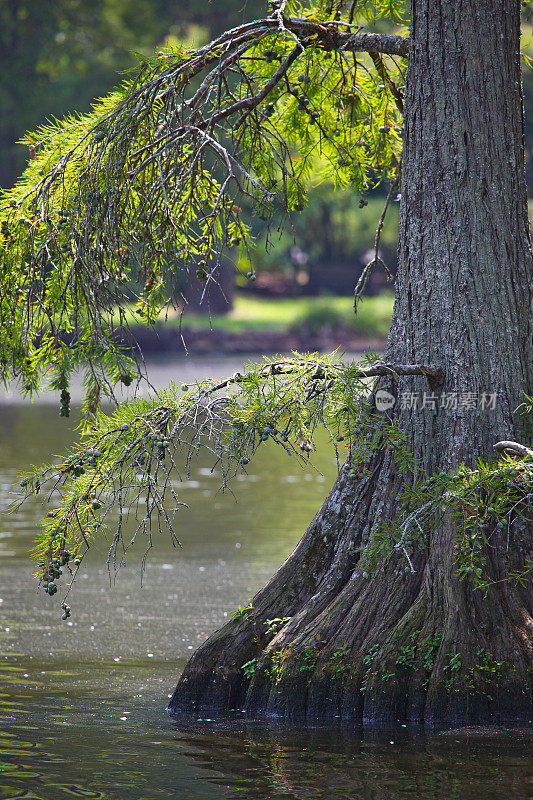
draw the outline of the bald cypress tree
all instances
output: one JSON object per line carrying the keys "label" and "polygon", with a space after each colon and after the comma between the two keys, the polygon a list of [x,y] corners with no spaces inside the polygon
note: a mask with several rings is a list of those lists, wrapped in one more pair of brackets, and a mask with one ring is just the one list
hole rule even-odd
{"label": "bald cypress tree", "polygon": [[[516,0],[441,3],[413,0],[408,37],[367,33],[354,23],[396,12],[392,3],[298,9],[275,3],[268,18],[236,28],[199,52],[162,54],[120,92],[102,102],[91,117],[65,123],[28,139],[36,160],[4,206],[3,312],[15,321],[2,336],[5,372],[36,388],[39,373],[52,365],[67,408],[69,371],[88,360],[88,438],[57,466],[27,473],[22,493],[31,494],[50,480],[64,488],[62,506],[44,523],[36,554],[48,592],[59,562],[82,553],[104,524],[108,507],[140,492],[132,477],[139,472],[149,502],[142,525],[173,525],[168,508],[176,450],[186,447],[186,462],[205,442],[220,460],[225,484],[268,440],[303,458],[314,449],[313,431],[319,423],[348,444],[348,456],[328,497],[291,556],[251,603],[199,648],[186,668],[168,707],[175,714],[245,708],[251,713],[366,720],[482,721],[527,720],[532,714],[533,608],[531,549],[532,455],[527,417],[533,391],[532,270],[525,178],[520,61],[520,3]],[[145,279],[137,312],[150,322],[165,301],[166,263],[176,250],[209,291],[225,245],[247,242],[236,197],[248,193],[260,214],[272,221],[301,209],[310,174],[351,186],[363,204],[366,190],[383,179],[401,194],[399,266],[394,314],[385,356],[357,366],[318,356],[275,360],[229,380],[165,392],[152,403],[134,403],[107,417],[98,411],[98,397],[118,379],[130,381],[134,374],[113,334],[112,308],[123,305],[132,275]],[[111,549],[122,544],[120,524]]]}

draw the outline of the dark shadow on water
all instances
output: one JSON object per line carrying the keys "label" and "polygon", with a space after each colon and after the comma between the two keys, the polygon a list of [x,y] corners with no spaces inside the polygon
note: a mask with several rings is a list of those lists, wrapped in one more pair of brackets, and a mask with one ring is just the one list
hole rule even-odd
{"label": "dark shadow on water", "polygon": [[465,800],[529,798],[533,773],[533,738],[530,731],[498,731],[487,729],[466,729],[429,734],[420,730],[364,728],[359,730],[288,729],[279,725],[236,722],[224,729],[218,726],[204,732],[180,729],[180,743],[189,745],[186,755],[198,766],[220,773],[220,778],[213,780],[221,786],[231,786],[236,796],[250,800],[257,798],[297,800],[316,798],[344,798],[351,800],[393,800],[409,797],[424,800],[432,798],[455,798]]}
{"label": "dark shadow on water", "polygon": [[[163,709],[161,674],[167,686],[176,667],[163,663],[125,666],[113,679],[113,667],[77,664],[68,674],[40,661],[27,668],[17,659],[9,659],[1,671],[0,706],[0,800],[23,798],[30,800],[66,800],[77,796],[102,800],[225,800],[230,797],[245,800],[311,800],[318,798],[341,798],[345,800],[451,800],[530,800],[533,777],[533,732],[520,730],[466,729],[436,732],[408,729],[288,727],[271,720],[251,722],[239,714],[234,719],[216,722],[206,719],[184,722],[170,719]],[[88,683],[84,670],[92,676]]]}

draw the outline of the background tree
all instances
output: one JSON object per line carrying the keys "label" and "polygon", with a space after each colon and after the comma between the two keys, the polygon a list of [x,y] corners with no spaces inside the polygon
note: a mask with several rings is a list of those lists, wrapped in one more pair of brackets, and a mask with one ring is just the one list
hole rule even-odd
{"label": "background tree", "polygon": [[[270,440],[303,458],[313,450],[313,428],[324,423],[334,440],[348,441],[348,457],[328,498],[291,557],[262,591],[199,649],[187,667],[169,706],[175,712],[234,708],[350,719],[525,720],[531,715],[532,618],[531,521],[531,449],[514,441],[526,435],[519,412],[533,389],[532,269],[525,183],[519,50],[521,5],[515,0],[450,3],[414,0],[408,38],[361,32],[364,17],[395,13],[394,4],[321,5],[308,11],[276,2],[269,17],[240,26],[197,51],[167,49],[88,116],[41,129],[26,139],[34,159],[16,188],[4,197],[0,343],[5,380],[16,376],[30,392],[51,372],[66,414],[71,370],[87,361],[88,437],[57,466],[33,471],[22,480],[24,494],[63,487],[62,503],[46,520],[35,552],[47,594],[55,594],[61,564],[76,573],[91,537],[106,527],[114,501],[122,512],[132,497],[143,505],[138,531],[151,547],[153,529],[174,528],[170,504],[180,505],[172,479],[177,451],[185,450],[185,466],[202,445],[211,448],[226,480],[245,467],[256,448]],[[179,257],[209,291],[226,246],[245,245],[250,233],[240,218],[239,196],[249,196],[259,215],[276,224],[305,205],[307,176],[312,173],[350,187],[362,197],[371,185],[388,178],[392,197],[401,178],[400,250],[396,306],[384,363],[372,357],[363,365],[343,365],[325,357],[284,359],[265,364],[219,383],[169,389],[152,402],[135,402],[108,416],[98,412],[99,396],[117,380],[131,382],[135,370],[113,335],[118,312],[129,298],[128,281],[144,279],[137,313],[150,323],[166,302],[167,260]],[[119,520],[110,555],[120,561],[125,550]],[[494,444],[515,455],[492,462]]]}
{"label": "background tree", "polygon": [[0,139],[0,186],[9,187],[21,172],[27,160],[27,149],[16,144],[23,133],[45,120],[59,116],[72,109],[87,110],[93,99],[116,83],[116,70],[134,67],[137,62],[131,51],[151,53],[156,43],[171,32],[173,21],[168,2],[147,3],[142,0],[106,0],[102,2],[65,2],[61,0],[42,0],[32,3],[21,0],[10,0],[0,6],[0,40],[2,47],[0,81],[0,93],[2,112],[2,131]]}
{"label": "background tree", "polygon": [[[268,273],[279,272],[289,275],[300,272],[307,273],[307,281],[301,285],[300,292],[304,294],[319,294],[323,291],[351,296],[356,279],[369,259],[373,257],[377,222],[381,215],[386,194],[381,191],[382,187],[365,201],[366,205],[354,201],[353,193],[350,189],[340,190],[329,183],[321,183],[317,186],[310,185],[305,209],[292,220],[292,225],[271,234],[267,223],[250,214],[250,227],[256,241],[249,255],[241,253],[241,268],[247,272],[253,264],[260,282],[263,271]],[[394,201],[387,214],[380,239],[380,251],[390,271],[395,272],[398,235],[398,204]],[[372,288],[374,292],[384,286],[390,290],[390,277],[383,271],[376,271]]]}
{"label": "background tree", "polygon": [[87,1],[41,0],[31,3],[27,0],[9,0],[0,6],[0,40],[2,47],[0,59],[0,89],[2,124],[0,143],[0,186],[9,187],[25,166],[27,151],[16,144],[19,138],[44,120],[60,116],[71,110],[87,111],[93,99],[115,85],[117,72],[135,67],[139,61],[135,54],[150,56],[155,47],[170,36],[185,37],[193,35],[197,42],[210,35],[218,35],[227,26],[258,15],[260,7],[257,2],[245,3],[244,8],[233,0],[211,4],[181,2],[178,6],[169,0],[121,0]]}

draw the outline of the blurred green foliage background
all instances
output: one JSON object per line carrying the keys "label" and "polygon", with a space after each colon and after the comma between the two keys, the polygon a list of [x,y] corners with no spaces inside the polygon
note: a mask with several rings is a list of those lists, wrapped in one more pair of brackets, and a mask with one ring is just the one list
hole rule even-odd
{"label": "blurred green foliage background", "polygon": [[138,55],[148,55],[169,36],[203,39],[264,10],[265,4],[257,1],[227,0],[172,0],[2,0],[0,6],[0,186],[9,187],[24,167],[27,151],[15,143],[28,130],[36,127],[50,117],[61,116],[68,111],[87,111],[93,99],[105,93],[117,83],[117,72],[134,67],[138,61]]}
{"label": "blurred green foliage background", "polygon": [[[172,37],[201,43],[232,26],[267,13],[266,0],[93,0],[1,0],[0,8],[0,186],[9,188],[24,168],[28,153],[17,141],[27,131],[53,117],[59,117],[69,111],[88,111],[93,99],[104,94],[120,80],[118,73],[134,68],[138,60]],[[335,191],[324,184],[310,192],[308,206],[294,219],[294,228],[268,234],[264,224],[250,212],[250,223],[258,238],[258,244],[249,255],[259,275],[276,272],[288,275],[300,293],[319,294],[326,288],[335,293],[347,293],[354,284],[362,265],[368,260],[382,203],[382,195],[375,196],[363,210],[358,209],[357,200],[350,191]],[[524,96],[526,108],[526,161],[529,183],[533,185],[533,71],[526,66],[524,70]],[[399,205],[393,203],[383,233],[382,252],[388,264],[394,269]],[[531,22],[524,22],[523,47],[530,55],[533,51]],[[385,285],[384,277],[378,275],[373,286],[374,293]],[[289,282],[278,284],[278,294],[284,295]],[[246,256],[241,254],[241,271],[247,272]],[[261,281],[253,289],[261,294]],[[273,287],[264,285],[267,294]]]}

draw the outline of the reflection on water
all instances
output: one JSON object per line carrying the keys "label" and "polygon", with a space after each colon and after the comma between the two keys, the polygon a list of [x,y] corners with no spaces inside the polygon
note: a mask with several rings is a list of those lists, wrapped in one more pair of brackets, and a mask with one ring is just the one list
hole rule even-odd
{"label": "reflection on water", "polygon": [[173,681],[173,673],[164,662],[142,666],[135,662],[124,664],[119,673],[111,673],[108,666],[94,663],[65,672],[44,669],[45,663],[36,661],[28,668],[25,660],[11,659],[3,682],[3,706],[0,716],[0,798],[32,798],[43,800],[83,797],[123,800],[170,798],[201,800],[240,798],[244,800],[306,800],[336,798],[347,800],[455,800],[530,800],[533,775],[532,734],[525,732],[452,731],[428,736],[419,731],[363,731],[283,730],[237,720],[224,727],[205,720],[189,728],[172,722],[162,713],[158,681]]}
{"label": "reflection on water", "polygon": [[[222,798],[257,800],[332,798],[444,798],[514,800],[530,799],[533,779],[532,739],[529,733],[454,732],[428,737],[416,732],[290,731],[249,724],[239,716],[224,728],[209,721],[197,722],[194,728],[176,725],[163,710],[189,653],[239,605],[248,599],[286,557],[319,506],[336,473],[332,452],[323,447],[317,461],[323,475],[303,470],[270,445],[257,460],[250,475],[234,485],[238,502],[229,494],[221,495],[209,460],[200,460],[182,495],[191,510],[182,512],[180,535],[184,547],[177,552],[165,538],[153,549],[141,589],[138,550],[111,584],[105,565],[105,541],[92,555],[71,598],[72,616],[68,623],[60,620],[60,602],[36,591],[26,554],[43,508],[31,502],[12,517],[0,517],[0,798],[51,800],[76,797],[126,799],[170,798],[207,800]],[[0,409],[0,506],[5,507],[12,482],[19,468],[48,459],[72,441],[76,417],[65,422],[52,406],[2,405]],[[232,372],[221,364],[217,372]]]}

